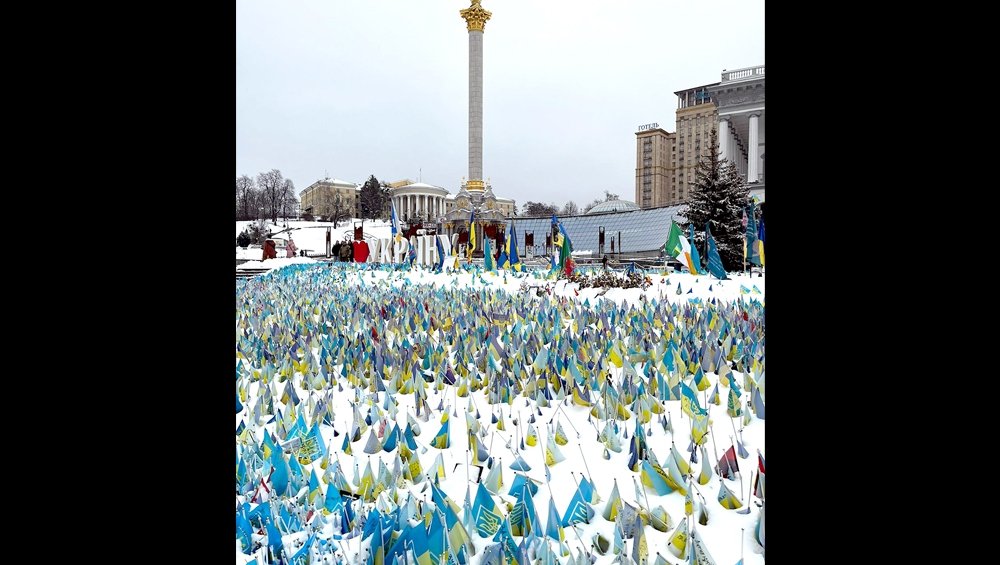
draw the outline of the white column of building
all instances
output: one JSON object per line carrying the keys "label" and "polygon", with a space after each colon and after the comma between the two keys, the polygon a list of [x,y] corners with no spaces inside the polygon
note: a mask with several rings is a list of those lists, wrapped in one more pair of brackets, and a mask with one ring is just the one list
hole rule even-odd
{"label": "white column of building", "polygon": [[759,156],[758,137],[758,122],[759,114],[752,114],[749,119],[749,128],[748,167],[748,182],[757,182],[759,178],[758,169]]}
{"label": "white column of building", "polygon": [[735,156],[736,154],[736,163],[738,172],[742,175],[745,175],[744,166],[743,152],[740,146],[740,141],[736,135],[734,135],[734,143],[736,147]]}
{"label": "white column of building", "polygon": [[719,124],[719,132],[720,134],[719,145],[721,153],[719,157],[720,160],[729,158],[731,154],[730,149],[730,143],[729,120],[726,118],[720,117]]}
{"label": "white column of building", "polygon": [[738,148],[735,136],[733,131],[731,129],[730,136],[730,150],[731,160],[734,165],[739,169],[739,157],[737,152]]}

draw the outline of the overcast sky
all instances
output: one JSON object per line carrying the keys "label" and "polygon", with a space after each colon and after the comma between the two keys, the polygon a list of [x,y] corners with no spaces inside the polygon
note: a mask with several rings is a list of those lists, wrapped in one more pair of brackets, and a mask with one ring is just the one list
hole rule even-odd
{"label": "overcast sky", "polygon": [[[609,191],[634,201],[637,126],[655,122],[668,131],[675,131],[676,91],[719,81],[722,71],[764,64],[764,0],[482,0],[483,7],[493,13],[484,31],[483,175],[490,179],[496,196],[516,199],[519,207],[529,200],[562,204],[571,199],[581,206]],[[457,192],[462,178],[468,175],[468,31],[458,11],[469,6],[470,0],[236,0],[236,175],[251,175],[276,168],[293,181],[298,192],[325,176],[361,183],[372,174],[385,182],[409,178]]]}

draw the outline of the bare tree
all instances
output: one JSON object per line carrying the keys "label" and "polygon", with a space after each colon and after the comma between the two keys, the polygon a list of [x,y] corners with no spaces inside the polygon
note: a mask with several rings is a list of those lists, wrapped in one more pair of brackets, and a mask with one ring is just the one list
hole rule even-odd
{"label": "bare tree", "polygon": [[286,219],[294,214],[295,211],[298,204],[298,200],[296,197],[294,184],[291,179],[285,179],[283,187],[282,202],[281,201],[282,215]]}
{"label": "bare tree", "polygon": [[567,201],[562,210],[561,215],[575,215],[579,213],[579,207],[574,201],[570,200],[571,201]]}
{"label": "bare tree", "polygon": [[262,202],[266,216],[270,217],[273,223],[277,223],[277,217],[281,211],[285,185],[283,177],[281,173],[278,169],[272,169],[271,171],[259,174],[257,178],[257,187],[261,194]]}
{"label": "bare tree", "polygon": [[326,216],[326,221],[332,221],[334,224],[334,229],[338,227],[339,221],[344,220],[348,218],[348,209],[346,199],[339,192],[335,194],[327,192],[323,202]]}
{"label": "bare tree", "polygon": [[559,209],[554,203],[546,204],[539,202],[527,201],[524,205],[525,216],[550,216],[559,213]]}
{"label": "bare tree", "polygon": [[251,220],[256,218],[257,212],[257,196],[253,178],[246,175],[242,175],[236,178],[236,212],[237,220]]}

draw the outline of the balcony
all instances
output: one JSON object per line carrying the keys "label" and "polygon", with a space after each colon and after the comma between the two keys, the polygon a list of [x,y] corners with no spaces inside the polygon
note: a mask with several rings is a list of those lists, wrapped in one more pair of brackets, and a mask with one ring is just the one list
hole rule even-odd
{"label": "balcony", "polygon": [[738,82],[763,78],[765,73],[765,66],[763,65],[758,66],[721,72],[721,82],[724,83]]}

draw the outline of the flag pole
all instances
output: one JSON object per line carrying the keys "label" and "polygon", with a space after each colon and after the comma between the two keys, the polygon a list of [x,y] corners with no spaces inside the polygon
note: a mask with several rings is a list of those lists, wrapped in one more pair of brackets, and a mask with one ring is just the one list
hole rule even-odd
{"label": "flag pole", "polygon": [[584,463],[585,470],[587,471],[588,479],[592,482],[593,482],[592,475],[587,465],[586,458],[582,450],[582,447],[578,441],[578,450],[580,451],[583,463]]}

